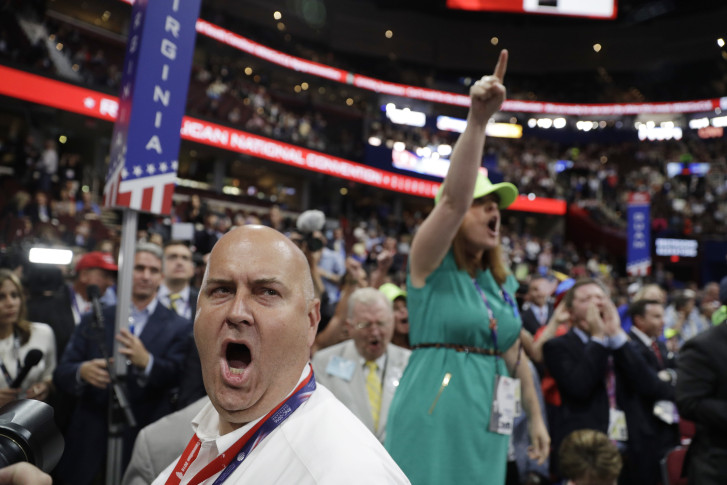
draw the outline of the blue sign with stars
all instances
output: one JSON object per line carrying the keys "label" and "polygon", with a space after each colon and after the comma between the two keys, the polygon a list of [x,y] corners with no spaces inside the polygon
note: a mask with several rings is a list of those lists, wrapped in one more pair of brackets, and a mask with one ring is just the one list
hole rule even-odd
{"label": "blue sign with stars", "polygon": [[177,160],[180,142],[180,129],[185,108],[196,32],[195,26],[202,0],[136,0],[133,5],[129,36],[123,70],[118,116],[113,132],[109,170],[104,191],[104,204],[109,207],[123,207],[160,214],[170,214],[178,164]]}

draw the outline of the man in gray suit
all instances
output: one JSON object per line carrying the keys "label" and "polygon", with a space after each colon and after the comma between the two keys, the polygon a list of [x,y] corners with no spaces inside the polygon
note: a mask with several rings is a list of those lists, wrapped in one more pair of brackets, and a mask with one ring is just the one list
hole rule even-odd
{"label": "man in gray suit", "polygon": [[351,339],[317,352],[312,360],[317,382],[325,386],[363,422],[383,444],[385,438],[387,416],[390,404],[410,355],[410,351],[390,343],[394,330],[394,315],[391,301],[379,290],[370,287],[357,289],[349,298],[346,324]]}
{"label": "man in gray suit", "polygon": [[143,428],[138,435],[135,442],[130,462],[123,476],[122,485],[148,485],[173,461],[181,455],[194,432],[190,423],[205,404],[209,402],[209,398],[205,396],[182,409],[166,416]]}

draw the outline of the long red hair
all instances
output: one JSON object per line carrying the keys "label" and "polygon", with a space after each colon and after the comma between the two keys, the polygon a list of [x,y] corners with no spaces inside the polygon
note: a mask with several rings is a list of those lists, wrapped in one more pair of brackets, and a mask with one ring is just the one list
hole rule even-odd
{"label": "long red hair", "polygon": [[479,262],[472,263],[468,261],[465,248],[465,238],[460,227],[454,239],[452,244],[455,261],[459,269],[467,271],[470,275],[474,277],[476,270],[481,269],[484,271],[489,269],[498,285],[503,285],[510,271],[506,266],[502,248],[499,244],[491,249],[485,250]]}

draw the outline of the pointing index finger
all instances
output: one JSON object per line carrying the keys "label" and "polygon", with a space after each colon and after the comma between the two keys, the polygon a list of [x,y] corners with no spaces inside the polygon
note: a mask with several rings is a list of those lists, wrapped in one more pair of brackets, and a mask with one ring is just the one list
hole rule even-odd
{"label": "pointing index finger", "polygon": [[493,75],[499,79],[501,83],[504,79],[507,68],[508,60],[508,49],[503,49],[500,53]]}

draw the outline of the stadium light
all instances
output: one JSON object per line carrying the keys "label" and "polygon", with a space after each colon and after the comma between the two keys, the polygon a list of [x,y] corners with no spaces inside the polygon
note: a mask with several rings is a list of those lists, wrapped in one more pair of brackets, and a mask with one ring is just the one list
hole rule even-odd
{"label": "stadium light", "polygon": [[71,261],[74,253],[68,249],[59,249],[34,247],[29,250],[29,254],[28,258],[31,263],[49,264],[60,265],[68,265]]}

